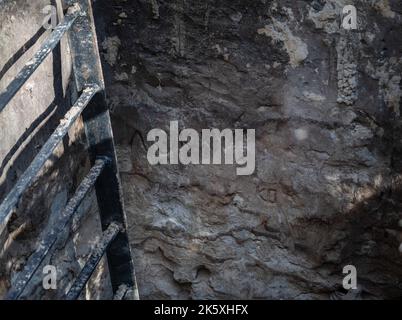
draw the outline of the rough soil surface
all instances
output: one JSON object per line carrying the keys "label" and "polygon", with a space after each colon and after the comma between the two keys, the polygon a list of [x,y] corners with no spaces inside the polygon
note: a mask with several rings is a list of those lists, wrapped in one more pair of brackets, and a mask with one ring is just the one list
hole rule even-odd
{"label": "rough soil surface", "polygon": [[[401,217],[402,123],[400,119],[402,57],[401,25],[402,21],[402,3],[398,1],[354,1],[358,11],[358,31],[347,31],[339,28],[344,0],[315,1],[229,0],[212,1],[186,0],[111,0],[96,2],[96,15],[114,127],[138,281],[141,298],[221,298],[360,299],[399,298],[402,291],[402,258],[397,248],[402,240],[398,222]],[[146,158],[146,135],[153,128],[167,129],[170,121],[178,120],[181,128],[256,129],[256,172],[250,177],[237,177],[233,166],[150,166]],[[358,290],[347,294],[341,288],[343,266],[355,264],[358,274]]]}

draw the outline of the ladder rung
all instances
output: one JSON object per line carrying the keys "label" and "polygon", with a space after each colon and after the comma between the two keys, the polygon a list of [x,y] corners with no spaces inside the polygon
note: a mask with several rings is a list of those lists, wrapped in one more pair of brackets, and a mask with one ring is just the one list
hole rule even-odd
{"label": "ladder rung", "polygon": [[60,234],[62,234],[71,219],[85,197],[94,185],[97,179],[107,164],[110,160],[106,158],[99,158],[78,187],[74,195],[69,201],[65,208],[54,224],[55,225],[50,231],[45,234],[39,244],[38,248],[30,257],[24,268],[24,270],[18,274],[14,286],[9,291],[6,296],[6,299],[11,300],[18,299],[52,247],[56,242]]}
{"label": "ladder rung", "polygon": [[[105,92],[103,91],[94,97],[87,109],[83,114],[84,125],[89,148],[90,161],[94,161],[99,154],[109,156],[112,160],[112,164],[106,168],[104,173],[97,182],[96,189],[100,219],[103,231],[113,220],[121,225],[126,230],[126,217],[120,183],[112,129],[108,106],[105,97]],[[78,2],[82,11],[85,12],[85,16],[79,17],[74,24],[73,28],[68,32],[69,36],[76,87],[79,91],[88,83],[97,84],[104,89],[104,82],[95,26],[91,0],[73,0]],[[138,297],[138,293],[128,237],[127,232],[120,232],[107,251],[108,266],[113,293],[123,284],[133,288],[133,296]]]}
{"label": "ladder rung", "polygon": [[70,13],[66,14],[64,18],[63,22],[57,25],[55,29],[42,45],[31,60],[28,61],[22,69],[7,87],[4,92],[0,93],[0,112],[4,109],[9,102],[39,66],[56,46],[60,41],[66,31],[70,29],[77,17],[79,16],[80,12],[79,10],[71,10]]}
{"label": "ladder rung", "polygon": [[71,109],[66,114],[64,118],[48,140],[45,143],[35,158],[4,200],[0,206],[0,234],[2,233],[9,220],[12,210],[14,209],[23,193],[30,187],[34,179],[53,152],[57,146],[62,140],[76,120],[80,115],[92,98],[100,89],[96,84],[85,89],[82,93],[80,97]]}
{"label": "ladder rung", "polygon": [[82,270],[72,286],[68,292],[65,297],[66,300],[76,300],[80,295],[86,284],[89,280],[94,271],[99,263],[106,250],[110,244],[121,230],[121,228],[118,224],[113,222],[109,226],[103,233],[101,239],[97,243],[93,249],[90,256]]}
{"label": "ladder rung", "polygon": [[123,300],[126,296],[129,290],[133,290],[131,288],[124,284],[122,284],[118,289],[113,298],[113,300]]}

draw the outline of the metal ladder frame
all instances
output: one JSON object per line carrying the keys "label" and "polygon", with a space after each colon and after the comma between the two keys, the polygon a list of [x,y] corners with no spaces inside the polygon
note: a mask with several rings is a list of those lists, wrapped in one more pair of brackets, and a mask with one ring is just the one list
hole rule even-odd
{"label": "metal ladder frame", "polygon": [[42,237],[38,249],[31,255],[24,268],[16,277],[13,285],[6,295],[6,299],[18,299],[58,239],[59,235],[72,219],[82,201],[91,189],[95,187],[103,235],[99,242],[95,245],[87,262],[65,296],[69,300],[78,298],[102,257],[106,253],[111,281],[114,294],[120,298],[139,299],[131,253],[126,228],[127,227],[112,130],[109,112],[105,97],[103,76],[92,10],[91,0],[64,0],[64,4],[69,7],[64,19],[54,30],[38,51],[0,95],[0,113],[8,103],[61,40],[64,34],[68,35],[76,87],[79,97],[76,102],[66,114],[63,120],[47,141],[13,188],[0,205],[0,233],[4,230],[14,210],[25,191],[32,185],[36,176],[77,119],[82,115],[88,146],[89,155],[92,167],[59,217],[54,227]]}

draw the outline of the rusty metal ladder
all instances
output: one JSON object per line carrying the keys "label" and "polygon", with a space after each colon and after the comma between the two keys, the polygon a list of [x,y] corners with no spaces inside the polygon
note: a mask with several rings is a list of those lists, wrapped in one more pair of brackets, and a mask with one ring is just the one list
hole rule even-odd
{"label": "rusty metal ladder", "polygon": [[92,167],[77,189],[75,193],[57,219],[50,231],[43,236],[37,249],[30,257],[21,272],[17,276],[5,298],[9,300],[19,299],[30,281],[57,241],[59,236],[73,218],[77,210],[87,194],[95,187],[103,233],[100,239],[93,249],[88,260],[64,298],[68,300],[78,299],[80,295],[104,254],[106,253],[113,291],[117,299],[138,299],[138,293],[129,243],[126,231],[126,218],[124,210],[109,112],[105,99],[103,74],[99,54],[92,10],[91,0],[64,0],[68,8],[63,20],[54,30],[31,60],[23,68],[8,86],[4,92],[0,93],[0,113],[44,60],[60,42],[64,34],[68,35],[76,87],[79,97],[75,103],[65,115],[64,119],[43,146],[32,162],[0,205],[0,234],[4,229],[25,191],[33,184],[36,176],[77,119],[82,115],[88,145],[89,155]]}

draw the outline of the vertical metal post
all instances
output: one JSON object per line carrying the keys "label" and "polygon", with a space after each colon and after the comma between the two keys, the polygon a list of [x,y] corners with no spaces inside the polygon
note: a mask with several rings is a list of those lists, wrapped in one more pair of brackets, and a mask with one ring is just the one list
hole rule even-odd
{"label": "vertical metal post", "polygon": [[107,250],[107,256],[112,286],[115,294],[122,284],[133,288],[134,298],[138,299],[138,294],[128,237],[126,231],[126,218],[123,204],[121,187],[118,170],[109,111],[107,107],[104,90],[104,83],[92,11],[91,0],[66,0],[67,4],[78,3],[85,15],[79,16],[69,33],[69,40],[71,49],[76,85],[79,92],[89,84],[98,84],[102,89],[91,101],[83,114],[84,125],[88,143],[91,162],[95,161],[98,156],[105,156],[111,159],[111,163],[107,166],[99,177],[95,185],[101,221],[102,229],[106,230],[110,223],[115,222],[124,227],[116,237]]}

